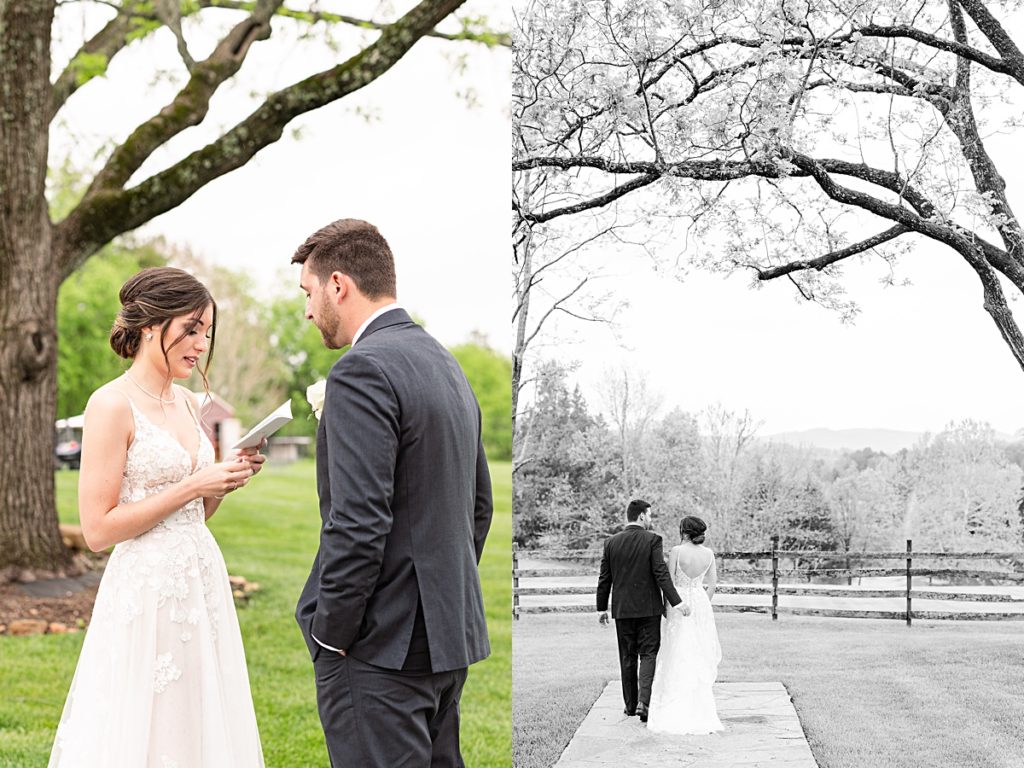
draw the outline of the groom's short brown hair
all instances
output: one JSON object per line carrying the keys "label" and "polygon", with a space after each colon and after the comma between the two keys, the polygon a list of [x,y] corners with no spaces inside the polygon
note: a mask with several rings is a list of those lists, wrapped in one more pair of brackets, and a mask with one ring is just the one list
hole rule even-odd
{"label": "groom's short brown hair", "polygon": [[393,256],[387,242],[375,227],[367,222],[355,219],[341,219],[327,225],[309,236],[292,257],[291,263],[303,264],[308,262],[310,271],[322,283],[335,271],[348,275],[367,298],[375,300],[385,297],[396,297],[396,276]]}

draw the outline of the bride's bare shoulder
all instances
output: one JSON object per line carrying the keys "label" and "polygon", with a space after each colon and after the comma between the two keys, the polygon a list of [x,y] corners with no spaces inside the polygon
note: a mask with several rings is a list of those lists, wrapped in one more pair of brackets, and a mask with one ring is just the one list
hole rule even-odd
{"label": "bride's bare shoulder", "polygon": [[127,395],[120,387],[118,381],[114,380],[103,385],[93,392],[87,403],[85,411],[87,417],[92,416],[117,417],[130,415],[130,402]]}

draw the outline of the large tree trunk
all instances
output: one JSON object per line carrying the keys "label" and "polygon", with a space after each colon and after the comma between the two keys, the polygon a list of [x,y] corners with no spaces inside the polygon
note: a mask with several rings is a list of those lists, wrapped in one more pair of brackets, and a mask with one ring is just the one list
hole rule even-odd
{"label": "large tree trunk", "polygon": [[15,568],[60,569],[69,561],[59,533],[55,508],[53,471],[54,423],[56,408],[56,300],[58,277],[51,249],[51,227],[45,195],[48,150],[50,36],[55,0],[0,0],[0,570]]}

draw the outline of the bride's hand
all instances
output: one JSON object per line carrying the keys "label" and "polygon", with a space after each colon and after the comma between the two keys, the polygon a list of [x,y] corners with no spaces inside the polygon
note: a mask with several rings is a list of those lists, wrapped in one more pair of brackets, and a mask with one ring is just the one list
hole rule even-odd
{"label": "bride's hand", "polygon": [[248,461],[249,465],[252,469],[254,474],[258,473],[261,469],[267,457],[259,452],[267,445],[267,440],[265,437],[258,447],[247,448],[239,450],[236,455]]}
{"label": "bride's hand", "polygon": [[244,486],[254,473],[247,457],[238,457],[233,459],[213,464],[200,470],[190,477],[198,497],[214,497],[221,498],[228,493]]}

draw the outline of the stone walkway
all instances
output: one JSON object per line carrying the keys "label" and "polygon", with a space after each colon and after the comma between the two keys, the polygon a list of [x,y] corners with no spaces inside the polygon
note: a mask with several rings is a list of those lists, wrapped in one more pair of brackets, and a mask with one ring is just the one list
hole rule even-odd
{"label": "stone walkway", "polygon": [[648,768],[768,768],[817,768],[789,695],[780,682],[742,683],[716,683],[713,692],[725,731],[703,736],[676,736],[649,732],[639,718],[624,716],[620,680],[613,680],[605,688],[556,764],[555,768],[607,768],[611,766],[634,766]]}

